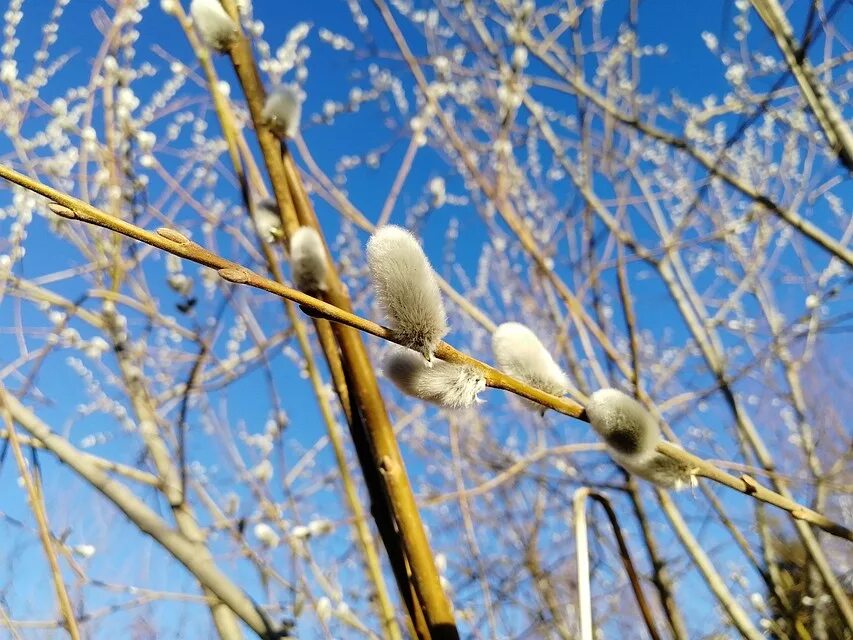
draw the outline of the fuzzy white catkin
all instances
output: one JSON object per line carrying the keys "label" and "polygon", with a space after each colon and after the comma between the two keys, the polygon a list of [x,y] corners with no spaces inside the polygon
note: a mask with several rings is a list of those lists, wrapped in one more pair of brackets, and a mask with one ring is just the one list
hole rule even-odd
{"label": "fuzzy white catkin", "polygon": [[252,475],[260,482],[265,483],[270,481],[274,474],[274,470],[272,464],[269,460],[263,460],[252,469]]}
{"label": "fuzzy white catkin", "polygon": [[76,546],[72,549],[76,554],[86,559],[91,557],[96,553],[96,549],[93,545],[85,544],[81,544]]}
{"label": "fuzzy white catkin", "polygon": [[617,389],[601,389],[592,394],[586,408],[586,413],[593,428],[604,439],[610,456],[626,470],[661,487],[679,489],[695,484],[693,470],[685,464],[656,451],[655,447],[661,439],[659,427],[653,416],[637,401]]}
{"label": "fuzzy white catkin", "polygon": [[310,529],[306,526],[299,525],[294,527],[291,531],[291,535],[296,539],[304,539],[309,538],[311,534]]}
{"label": "fuzzy white catkin", "polygon": [[271,90],[266,99],[262,112],[262,118],[273,134],[280,138],[293,138],[298,131],[301,117],[302,104],[299,89],[289,85],[283,85]]}
{"label": "fuzzy white catkin", "polygon": [[[529,385],[553,395],[561,396],[566,393],[568,386],[568,378],[535,334],[527,326],[514,322],[509,322],[499,325],[492,337],[492,348],[499,369]],[[525,406],[535,410],[544,410],[540,404],[525,400]]]}
{"label": "fuzzy white catkin", "polygon": [[422,354],[431,363],[434,348],[448,332],[446,314],[435,274],[419,243],[411,233],[397,226],[388,225],[382,227],[371,236],[366,250],[369,269],[378,300],[392,326],[396,338],[404,345]]}
{"label": "fuzzy white catkin", "polygon": [[307,293],[327,290],[327,262],[326,253],[323,242],[318,232],[311,227],[301,226],[293,235],[290,241],[290,248],[292,275],[296,288]]}
{"label": "fuzzy white catkin", "polygon": [[609,449],[624,457],[640,462],[651,457],[660,438],[659,426],[650,413],[637,401],[619,390],[607,388],[599,390],[592,394],[586,408],[586,412],[592,426],[605,441]]}
{"label": "fuzzy white catkin", "polygon": [[307,526],[309,530],[310,535],[314,536],[326,534],[330,533],[333,528],[333,524],[329,520],[322,519],[309,522]]}
{"label": "fuzzy white catkin", "polygon": [[223,8],[218,0],[192,0],[190,11],[193,20],[203,40],[208,46],[221,53],[226,52],[231,45],[236,41],[238,33],[238,27]]}
{"label": "fuzzy white catkin", "polygon": [[655,452],[650,457],[638,462],[629,457],[615,454],[611,452],[614,460],[628,471],[652,483],[664,488],[678,490],[696,486],[697,482],[694,469],[682,462],[673,459],[659,452]]}
{"label": "fuzzy white catkin", "polygon": [[317,600],[316,611],[318,618],[323,622],[328,622],[332,614],[332,604],[328,597],[323,596]]}
{"label": "fuzzy white catkin", "polygon": [[403,393],[446,408],[459,409],[471,406],[478,401],[478,394],[485,389],[485,379],[478,371],[470,367],[436,360],[431,367],[413,351],[406,349],[395,349],[386,358],[384,364],[384,373]]}
{"label": "fuzzy white catkin", "polygon": [[256,204],[254,214],[255,222],[262,237],[269,243],[275,242],[281,236],[281,220],[276,202],[271,199],[263,199]]}
{"label": "fuzzy white catkin", "polygon": [[256,538],[268,548],[273,548],[278,546],[280,539],[279,535],[266,523],[261,522],[256,524],[254,527],[254,534]]}

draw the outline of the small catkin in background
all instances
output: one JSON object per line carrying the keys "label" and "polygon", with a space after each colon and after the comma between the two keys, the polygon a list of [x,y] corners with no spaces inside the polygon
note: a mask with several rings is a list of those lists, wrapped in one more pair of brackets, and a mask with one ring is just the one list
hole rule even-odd
{"label": "small catkin in background", "polygon": [[218,0],[191,0],[190,13],[202,39],[206,45],[218,52],[222,53],[226,52],[238,37],[238,27],[225,11]]}
{"label": "small catkin in background", "polygon": [[304,292],[326,291],[327,287],[327,259],[324,244],[318,232],[311,227],[301,226],[293,235],[290,241],[290,250],[292,275],[296,288]]}
{"label": "small catkin in background", "polygon": [[284,85],[273,88],[267,96],[261,115],[263,121],[274,135],[283,139],[292,138],[298,133],[301,116],[302,103],[299,89],[294,86]]}

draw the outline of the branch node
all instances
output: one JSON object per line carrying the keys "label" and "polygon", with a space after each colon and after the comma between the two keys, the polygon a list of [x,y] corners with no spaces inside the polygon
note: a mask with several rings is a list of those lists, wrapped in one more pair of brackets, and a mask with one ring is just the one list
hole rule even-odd
{"label": "branch node", "polygon": [[68,219],[77,219],[78,215],[71,209],[65,206],[55,202],[48,203],[48,208],[55,214]]}
{"label": "branch node", "polygon": [[190,240],[184,235],[176,230],[166,227],[161,227],[156,230],[156,233],[162,237],[181,245],[185,245],[190,244]]}
{"label": "branch node", "polygon": [[749,495],[755,494],[758,490],[759,486],[755,479],[750,476],[746,474],[742,474],[741,479],[745,486],[745,493]]}
{"label": "branch node", "polygon": [[379,466],[380,472],[384,475],[393,475],[396,471],[396,466],[394,462],[390,456],[386,455],[381,458],[379,462]]}
{"label": "branch node", "polygon": [[248,282],[250,278],[250,274],[243,270],[244,269],[228,267],[228,268],[219,269],[218,273],[220,277],[228,281],[239,284],[244,284]]}

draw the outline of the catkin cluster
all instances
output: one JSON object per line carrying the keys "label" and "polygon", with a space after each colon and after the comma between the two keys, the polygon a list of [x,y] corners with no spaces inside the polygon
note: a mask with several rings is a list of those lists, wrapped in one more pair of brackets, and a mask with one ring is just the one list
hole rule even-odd
{"label": "catkin cluster", "polygon": [[431,364],[435,347],[448,332],[446,313],[435,274],[419,243],[409,231],[392,225],[382,227],[371,236],[366,249],[368,265],[377,298],[389,322],[396,338],[402,345],[420,353]]}
{"label": "catkin cluster", "polygon": [[327,290],[327,258],[323,241],[318,232],[313,227],[301,226],[293,235],[290,241],[290,249],[293,281],[297,288],[304,292],[309,293]]}
{"label": "catkin cluster", "polygon": [[[403,393],[448,408],[458,409],[472,406],[486,386],[483,373],[478,368],[442,361],[433,362],[434,350],[448,331],[446,314],[435,274],[419,243],[410,232],[395,226],[384,226],[374,233],[367,245],[367,260],[377,299],[389,322],[395,338],[404,348],[396,348],[385,358],[384,373]],[[592,395],[586,409],[591,425],[604,440],[611,457],[627,471],[665,488],[680,489],[695,484],[694,469],[656,451],[661,438],[658,423],[640,403],[617,389],[601,389]],[[539,390],[558,396],[566,394],[570,386],[568,377],[533,331],[518,322],[508,322],[497,327],[491,340],[497,367],[504,372]],[[537,403],[525,400],[525,406],[544,413],[544,408]]]}
{"label": "catkin cluster", "polygon": [[367,261],[377,299],[389,322],[396,338],[406,349],[396,349],[387,356],[384,365],[384,374],[404,393],[447,408],[465,408],[477,402],[479,392],[485,388],[485,380],[481,372],[473,368],[441,361],[432,361],[435,348],[448,331],[446,313],[435,274],[419,243],[411,233],[397,226],[389,225],[377,230],[367,244]]}

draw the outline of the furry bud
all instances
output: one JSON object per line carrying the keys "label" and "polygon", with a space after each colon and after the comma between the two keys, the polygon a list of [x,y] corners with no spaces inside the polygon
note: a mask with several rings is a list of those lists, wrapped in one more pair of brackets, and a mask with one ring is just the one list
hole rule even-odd
{"label": "furry bud", "polygon": [[330,619],[332,615],[332,604],[328,597],[324,596],[317,600],[316,609],[317,616],[323,623],[327,623]]}
{"label": "furry bud", "polygon": [[273,548],[279,545],[280,539],[279,535],[266,523],[260,522],[255,525],[254,532],[255,537],[268,548]]}
{"label": "furry bud", "polygon": [[434,349],[448,331],[445,311],[435,274],[419,243],[411,233],[397,226],[389,225],[381,228],[372,235],[367,245],[367,261],[378,300],[392,326],[395,338],[404,345],[420,353],[431,363]]}
{"label": "furry bud", "polygon": [[[496,361],[501,370],[535,388],[557,396],[565,395],[568,385],[568,378],[535,334],[527,327],[519,323],[511,322],[501,324],[494,333],[492,339],[492,346]],[[545,410],[539,404],[525,400],[525,405],[534,410]]]}
{"label": "furry bud", "polygon": [[637,401],[617,389],[601,389],[592,394],[586,408],[586,412],[592,426],[605,441],[610,451],[638,462],[651,457],[660,438],[660,431],[657,423],[649,412]]}
{"label": "furry bud", "polygon": [[218,0],[192,0],[190,8],[190,14],[204,42],[213,49],[221,53],[225,53],[236,40],[238,35],[238,27],[223,8]]}
{"label": "furry bud", "polygon": [[468,407],[479,401],[478,394],[485,389],[485,379],[478,371],[470,367],[439,361],[434,362],[432,366],[427,365],[421,357],[407,349],[396,349],[386,359],[384,365],[384,373],[403,393],[443,407],[456,409]]}
{"label": "furry bud", "polygon": [[325,249],[321,238],[316,230],[310,227],[302,226],[293,235],[290,242],[290,249],[293,281],[298,289],[304,292],[325,291],[327,287],[326,283],[327,271],[327,261]]}
{"label": "furry bud", "polygon": [[302,106],[299,91],[296,87],[284,85],[273,89],[268,95],[262,111],[262,119],[273,134],[280,138],[293,138],[298,131],[301,115]]}
{"label": "furry bud", "polygon": [[256,204],[254,214],[255,222],[261,235],[268,243],[272,243],[276,241],[280,238],[282,233],[281,226],[281,220],[278,207],[275,201],[271,199],[263,199]]}
{"label": "furry bud", "polygon": [[656,451],[652,456],[638,463],[627,456],[614,455],[614,460],[628,471],[654,484],[667,489],[681,490],[688,487],[696,486],[697,482],[694,469],[685,463],[671,458]]}
{"label": "furry bud", "polygon": [[637,401],[617,389],[602,389],[593,393],[586,407],[586,412],[592,426],[605,441],[611,457],[627,471],[659,486],[676,490],[695,485],[694,470],[684,463],[657,452],[655,448],[660,440],[660,430],[653,416]]}

